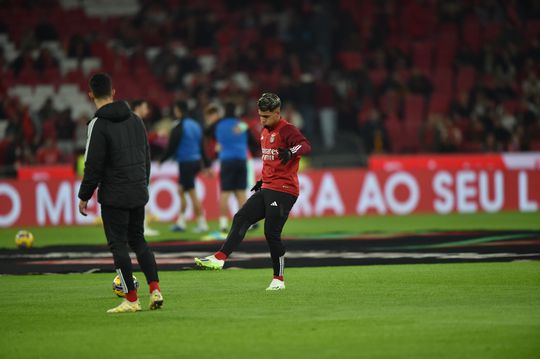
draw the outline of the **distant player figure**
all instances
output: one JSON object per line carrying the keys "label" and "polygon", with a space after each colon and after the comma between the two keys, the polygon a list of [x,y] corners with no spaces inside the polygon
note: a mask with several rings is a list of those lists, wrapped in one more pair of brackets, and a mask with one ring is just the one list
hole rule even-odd
{"label": "distant player figure", "polygon": [[181,201],[181,208],[176,222],[171,229],[173,231],[184,231],[186,228],[186,223],[185,212],[187,208],[187,197],[189,196],[193,205],[193,209],[197,220],[197,226],[194,231],[200,233],[208,231],[208,226],[203,208],[201,203],[197,196],[195,188],[195,180],[204,165],[205,170],[210,164],[206,156],[203,146],[203,130],[197,121],[187,116],[188,112],[188,107],[186,102],[182,101],[178,101],[173,106],[174,115],[177,121],[170,134],[168,145],[166,150],[159,163],[165,162],[170,157],[174,156],[179,165],[179,184],[178,189]]}
{"label": "distant player figure", "polygon": [[141,310],[140,304],[133,280],[132,267],[128,246],[136,253],[137,260],[149,284],[150,294],[150,309],[159,309],[164,301],[160,291],[157,267],[154,255],[144,238],[144,229],[145,205],[149,200],[148,189],[150,174],[150,152],[146,131],[141,119],[133,114],[126,102],[121,101],[113,102],[114,92],[111,79],[107,74],[99,73],[91,78],[89,83],[90,89],[89,95],[97,107],[96,115],[88,124],[88,137],[86,146],[84,175],[79,190],[79,212],[86,217],[87,203],[98,187],[98,201],[101,205],[101,213],[108,244],[113,256],[115,267],[126,295],[121,304],[107,311],[109,313],[135,312]]}
{"label": "distant player figure", "polygon": [[[134,113],[144,122],[146,118],[150,112],[147,101],[140,99],[131,102],[131,108]],[[144,234],[147,236],[155,236],[159,235],[159,231],[153,229],[148,226],[148,216],[145,216],[144,227]]]}
{"label": "distant player figure", "polygon": [[247,124],[241,121],[235,114],[236,110],[235,104],[231,102],[227,102],[224,106],[224,116],[220,117],[220,108],[216,105],[210,105],[205,110],[205,121],[207,126],[205,130],[205,135],[216,140],[218,156],[220,163],[220,199],[219,207],[220,211],[219,224],[220,232],[227,233],[229,228],[228,219],[228,203],[231,196],[235,197],[240,208],[246,201],[247,177],[247,153],[249,148],[252,154],[256,153],[257,142],[253,137]]}
{"label": "distant player figure", "polygon": [[283,272],[284,264],[285,248],[281,240],[281,232],[291,210],[299,194],[298,171],[300,156],[309,153],[311,149],[311,145],[295,126],[282,119],[280,114],[281,102],[278,96],[272,93],[264,93],[258,101],[258,111],[261,123],[264,127],[261,136],[261,144],[263,165],[262,177],[251,190],[256,192],[251,196],[240,210],[235,214],[232,225],[225,242],[219,251],[213,255],[202,258],[195,258],[195,263],[202,268],[213,269],[221,269],[229,256],[243,240],[250,225],[264,218],[264,231],[270,250],[273,267],[273,278],[267,290],[278,290],[285,289]]}

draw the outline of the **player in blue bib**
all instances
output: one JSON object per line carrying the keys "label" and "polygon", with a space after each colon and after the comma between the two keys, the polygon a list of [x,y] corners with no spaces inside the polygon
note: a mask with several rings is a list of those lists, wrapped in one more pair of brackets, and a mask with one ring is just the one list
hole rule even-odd
{"label": "player in blue bib", "polygon": [[208,127],[205,130],[205,135],[216,140],[217,146],[218,158],[220,162],[220,187],[221,185],[219,226],[221,232],[228,233],[228,202],[231,195],[235,197],[240,208],[245,203],[246,199],[247,177],[247,154],[248,150],[253,154],[257,152],[258,145],[251,133],[247,124],[236,117],[236,107],[234,103],[229,102],[224,105],[224,116],[220,119],[220,109],[215,105],[208,106],[205,110],[205,121]]}
{"label": "player in blue bib", "polygon": [[185,230],[186,226],[185,212],[187,208],[187,195],[191,200],[195,215],[197,219],[197,225],[195,232],[204,232],[208,231],[208,227],[203,209],[200,201],[197,196],[195,188],[195,180],[202,167],[207,168],[209,163],[203,148],[203,132],[199,123],[192,118],[187,117],[188,109],[187,104],[183,101],[177,101],[173,107],[174,115],[177,120],[171,132],[167,149],[160,162],[162,163],[170,157],[174,155],[179,167],[179,192],[181,200],[181,210],[175,225],[172,228],[173,231],[181,231]]}

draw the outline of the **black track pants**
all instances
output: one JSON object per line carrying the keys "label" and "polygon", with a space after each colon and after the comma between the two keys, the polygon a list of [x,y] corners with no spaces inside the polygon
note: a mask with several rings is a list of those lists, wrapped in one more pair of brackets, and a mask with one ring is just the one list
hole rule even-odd
{"label": "black track pants", "polygon": [[251,196],[242,207],[235,215],[233,219],[232,225],[225,242],[221,249],[222,252],[229,256],[243,240],[248,229],[252,224],[264,218],[265,219],[264,230],[265,236],[270,250],[273,266],[274,276],[282,276],[283,272],[285,248],[281,240],[281,233],[290,211],[296,201],[297,197],[287,193],[265,189],[262,189]]}
{"label": "black track pants", "polygon": [[136,253],[138,262],[145,276],[148,283],[152,281],[158,281],[157,267],[154,255],[147,243],[144,237],[144,221],[145,211],[144,207],[140,207],[133,209],[126,209],[102,206],[101,209],[104,228],[108,244],[113,256],[115,267],[122,280],[126,287],[124,290],[133,290],[134,286],[132,275],[132,266],[129,254],[129,247]]}

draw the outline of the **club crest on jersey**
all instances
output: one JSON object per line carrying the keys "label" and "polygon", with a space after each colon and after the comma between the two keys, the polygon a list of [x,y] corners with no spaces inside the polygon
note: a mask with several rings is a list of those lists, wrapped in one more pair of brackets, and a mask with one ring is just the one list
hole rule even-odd
{"label": "club crest on jersey", "polygon": [[275,134],[271,134],[269,141],[270,143],[274,143],[276,134],[274,133]]}

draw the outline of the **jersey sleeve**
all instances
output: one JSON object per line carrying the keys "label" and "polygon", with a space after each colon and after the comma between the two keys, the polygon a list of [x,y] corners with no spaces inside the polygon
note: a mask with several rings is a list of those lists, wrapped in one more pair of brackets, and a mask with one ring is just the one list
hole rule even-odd
{"label": "jersey sleeve", "polygon": [[151,165],[151,158],[150,147],[147,133],[143,123],[143,129],[145,133],[145,138],[146,156],[145,161],[146,173],[147,185],[150,185]]}
{"label": "jersey sleeve", "polygon": [[261,151],[260,146],[261,148],[260,144],[255,137],[251,129],[248,128],[247,130],[248,144],[248,148],[252,156],[257,156]]}
{"label": "jersey sleeve", "polygon": [[102,180],[105,167],[105,163],[107,156],[107,141],[105,135],[102,130],[102,122],[98,122],[97,118],[89,122],[88,131],[88,136],[85,154],[85,165],[83,178],[80,187],[78,195],[79,198],[84,201],[88,201],[92,196],[95,190]]}
{"label": "jersey sleeve", "polygon": [[215,140],[216,138],[216,133],[217,125],[219,121],[217,121],[204,128],[204,136]]}
{"label": "jersey sleeve", "polygon": [[175,153],[177,149],[180,144],[183,133],[183,129],[182,122],[179,122],[171,131],[167,147],[165,152],[161,158],[159,163],[163,163]]}
{"label": "jersey sleeve", "polygon": [[289,124],[283,127],[280,131],[280,135],[282,140],[285,145],[291,152],[295,156],[300,156],[308,154],[311,152],[311,145],[302,133],[294,126]]}

